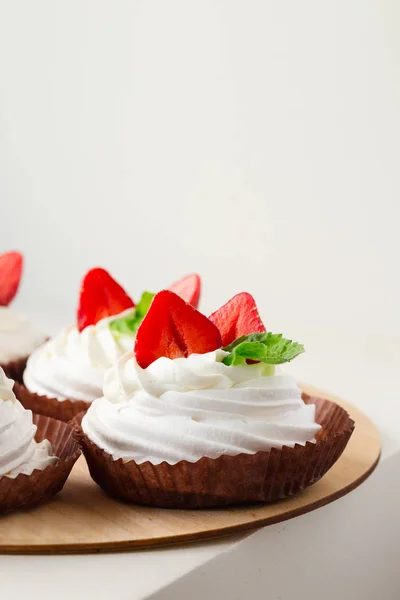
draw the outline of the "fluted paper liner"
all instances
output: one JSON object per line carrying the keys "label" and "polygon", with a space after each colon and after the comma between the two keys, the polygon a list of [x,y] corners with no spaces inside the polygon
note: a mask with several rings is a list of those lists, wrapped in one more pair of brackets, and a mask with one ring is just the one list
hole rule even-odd
{"label": "fluted paper liner", "polygon": [[4,476],[0,478],[0,514],[16,509],[29,507],[45,501],[59,492],[63,487],[74,464],[81,452],[80,446],[75,428],[71,425],[42,415],[33,415],[33,421],[37,426],[37,431],[35,437],[36,441],[40,442],[46,439],[50,441],[53,454],[59,459],[55,465],[50,465],[42,470],[35,469],[31,475],[20,474],[14,479]]}
{"label": "fluted paper liner", "polygon": [[0,366],[4,371],[7,377],[12,379],[17,382],[22,383],[22,375],[25,369],[28,357],[29,356],[24,356],[24,357],[2,363],[0,363]]}
{"label": "fluted paper liner", "polygon": [[80,401],[73,401],[68,399],[60,401],[56,398],[38,394],[31,392],[22,384],[16,382],[13,389],[17,398],[26,409],[30,409],[34,413],[48,416],[66,422],[68,422],[80,413],[87,411],[90,406],[90,402]]}
{"label": "fluted paper liner", "polygon": [[205,457],[194,463],[182,460],[173,466],[165,462],[155,466],[149,462],[138,464],[133,461],[116,460],[92,443],[79,426],[83,415],[79,415],[75,421],[92,478],[110,495],[144,505],[169,508],[201,508],[275,501],[297,494],[307,487],[317,482],[333,465],[341,455],[353,432],[354,424],[345,410],[333,402],[303,394],[303,401],[316,404],[316,420],[322,427],[318,433],[315,442],[307,442],[304,446],[297,444],[292,448],[286,446],[268,451],[261,451],[255,454],[225,455],[212,459]]}

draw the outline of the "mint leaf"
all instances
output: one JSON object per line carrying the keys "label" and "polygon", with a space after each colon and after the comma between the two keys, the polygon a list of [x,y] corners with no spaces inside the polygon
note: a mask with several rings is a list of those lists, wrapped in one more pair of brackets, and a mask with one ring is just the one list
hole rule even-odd
{"label": "mint leaf", "polygon": [[153,293],[145,291],[136,307],[127,315],[114,320],[109,323],[110,329],[114,336],[127,335],[131,336],[135,335],[142,321],[148,310],[154,296]]}
{"label": "mint leaf", "polygon": [[[248,335],[244,335],[238,338],[233,342],[229,345],[223,348],[224,351],[228,352],[232,352],[233,349],[237,347],[240,343],[247,341],[253,335],[257,335],[255,334],[252,334]],[[252,341],[256,341],[258,340],[254,340]]]}
{"label": "mint leaf", "polygon": [[149,308],[155,294],[147,291],[145,291],[142,295],[140,300],[136,307],[136,316],[139,318],[143,319],[147,312]]}
{"label": "mint leaf", "polygon": [[134,308],[131,313],[125,316],[109,322],[109,328],[113,334],[122,335],[133,335],[136,331],[140,323],[136,316],[136,311]]}
{"label": "mint leaf", "polygon": [[223,363],[229,366],[245,364],[248,359],[255,361],[259,361],[270,365],[281,364],[289,361],[304,352],[304,346],[296,342],[283,338],[282,334],[275,334],[268,332],[256,333],[240,337],[231,344],[223,349],[230,354],[224,358]]}

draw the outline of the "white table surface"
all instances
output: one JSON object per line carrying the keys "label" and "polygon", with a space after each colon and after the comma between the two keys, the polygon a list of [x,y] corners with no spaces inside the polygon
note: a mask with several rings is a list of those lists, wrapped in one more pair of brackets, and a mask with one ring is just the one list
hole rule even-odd
{"label": "white table surface", "polygon": [[14,600],[31,599],[81,600],[94,597],[98,600],[138,600],[144,598],[174,599],[185,598],[215,598],[244,599],[293,600],[320,598],[322,587],[325,600],[337,598],[356,600],[398,600],[399,579],[398,571],[400,512],[400,407],[393,349],[396,340],[370,344],[368,338],[349,349],[333,346],[322,354],[318,335],[310,335],[309,354],[291,366],[298,378],[343,397],[362,408],[377,424],[382,435],[383,447],[382,459],[374,474],[359,488],[339,501],[306,515],[247,534],[224,538],[218,541],[153,550],[110,554],[53,556],[0,556],[1,597]]}

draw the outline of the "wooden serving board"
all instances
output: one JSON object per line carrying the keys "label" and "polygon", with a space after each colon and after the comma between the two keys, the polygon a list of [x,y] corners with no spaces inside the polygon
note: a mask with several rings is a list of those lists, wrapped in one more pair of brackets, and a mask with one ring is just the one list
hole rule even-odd
{"label": "wooden serving board", "polygon": [[83,456],[78,460],[62,492],[48,503],[27,511],[13,513],[0,517],[0,553],[57,553],[107,551],[158,546],[204,539],[279,522],[313,510],[337,499],[354,489],[373,471],[378,462],[380,454],[380,439],[376,428],[364,414],[350,404],[307,386],[303,386],[307,393],[334,400],[348,411],[356,425],[352,438],[340,459],[323,478],[298,496],[272,504],[254,505],[246,507],[199,510],[172,510],[151,508],[128,504],[111,499],[91,480]]}

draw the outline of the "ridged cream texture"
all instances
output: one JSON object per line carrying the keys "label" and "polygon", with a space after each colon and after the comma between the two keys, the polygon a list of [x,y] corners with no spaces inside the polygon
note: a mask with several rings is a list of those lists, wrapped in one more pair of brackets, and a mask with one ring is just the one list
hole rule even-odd
{"label": "ridged cream texture", "polygon": [[11,361],[26,357],[41,344],[44,342],[44,336],[36,331],[27,318],[16,313],[7,307],[0,307],[0,363],[4,364]]}
{"label": "ridged cream texture", "polygon": [[90,402],[101,395],[105,371],[127,352],[133,349],[134,341],[134,336],[124,335],[114,335],[109,326],[110,321],[129,314],[132,308],[118,315],[100,320],[97,324],[86,327],[81,333],[75,325],[69,326],[57,336],[46,343],[33,353],[29,359],[23,377],[25,386],[32,392],[56,398],[61,401],[68,399],[74,401],[81,400]]}
{"label": "ridged cream texture", "polygon": [[6,476],[10,478],[14,478],[21,473],[29,475],[36,469],[41,470],[57,462],[57,457],[52,456],[51,443],[47,440],[37,443],[34,438],[37,429],[32,420],[32,412],[25,409],[16,398],[13,391],[13,381],[5,376],[4,372],[0,367],[0,477]]}
{"label": "ridged cream texture", "polygon": [[251,454],[260,451],[313,441],[320,427],[315,421],[315,409],[313,405],[305,405],[301,398],[301,393],[292,377],[262,363],[237,366],[226,366],[222,362],[226,352],[220,350],[210,353],[175,359],[160,358],[143,370],[131,355],[124,357],[106,373],[102,397],[94,402],[82,421],[83,430],[94,443],[117,459],[134,460],[138,463],[149,462],[158,464],[164,461],[171,464],[184,460],[194,462],[203,457],[217,458],[221,455]]}

